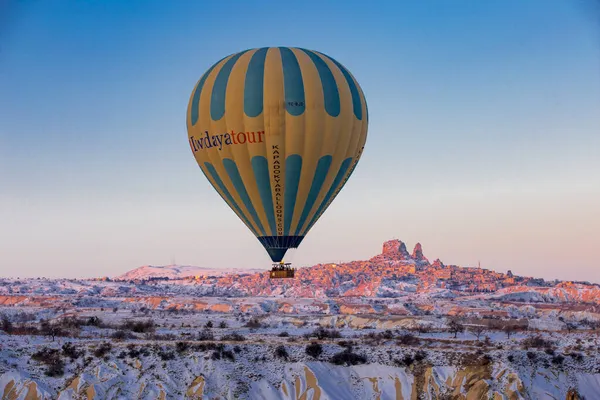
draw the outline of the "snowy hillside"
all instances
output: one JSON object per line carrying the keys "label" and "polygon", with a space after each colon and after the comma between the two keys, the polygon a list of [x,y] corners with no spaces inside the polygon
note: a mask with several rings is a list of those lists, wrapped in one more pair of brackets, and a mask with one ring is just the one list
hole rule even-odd
{"label": "snowy hillside", "polygon": [[161,266],[152,266],[141,266],[115,278],[117,280],[140,280],[154,278],[159,278],[176,279],[188,277],[199,277],[220,276],[228,274],[245,274],[262,272],[264,270],[253,269],[219,268],[211,268],[192,266],[181,266],[177,265]]}
{"label": "snowy hillside", "polygon": [[421,334],[405,329],[363,329],[346,327],[339,330],[323,322],[324,328],[304,320],[283,319],[274,315],[247,319],[229,314],[218,316],[203,313],[185,314],[174,313],[161,318],[154,312],[132,318],[128,314],[107,312],[57,322],[55,331],[43,326],[40,331],[33,331],[34,324],[15,326],[0,334],[0,391],[6,399],[260,399],[304,400],[401,399],[518,399],[595,399],[600,390],[600,360],[597,334],[592,332],[562,333],[521,333],[508,337],[502,332],[486,331],[478,340],[476,331],[452,333],[437,329]]}

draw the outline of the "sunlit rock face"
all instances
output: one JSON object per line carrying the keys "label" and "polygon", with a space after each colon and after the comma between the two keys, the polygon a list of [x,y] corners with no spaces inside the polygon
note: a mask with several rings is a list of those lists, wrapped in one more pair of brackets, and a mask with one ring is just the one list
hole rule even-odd
{"label": "sunlit rock face", "polygon": [[503,364],[444,366],[417,364],[408,367],[374,364],[347,366],[333,365],[322,361],[257,363],[242,359],[235,363],[188,357],[177,361],[158,362],[146,359],[143,363],[101,362],[85,366],[68,379],[29,377],[18,371],[7,372],[0,376],[0,390],[6,400],[53,399],[65,400],[70,399],[149,398],[216,399],[220,398],[297,400],[304,399],[324,400],[347,399],[457,399],[462,400],[547,398],[573,400],[595,397],[600,386],[600,374],[567,373],[541,367],[534,370],[518,372]]}
{"label": "sunlit rock face", "polygon": [[394,240],[386,241],[383,245],[382,255],[385,256],[401,260],[406,260],[410,259],[410,255],[407,250],[405,243],[399,240],[395,239]]}
{"label": "sunlit rock face", "polygon": [[423,254],[423,252],[422,247],[420,243],[417,243],[414,248],[413,251],[411,258],[416,261],[423,262],[427,262],[428,264],[428,260]]}

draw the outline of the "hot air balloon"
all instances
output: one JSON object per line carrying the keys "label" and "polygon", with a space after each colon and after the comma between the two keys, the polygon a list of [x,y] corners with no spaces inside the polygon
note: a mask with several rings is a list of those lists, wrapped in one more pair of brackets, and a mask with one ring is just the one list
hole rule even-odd
{"label": "hot air balloon", "polygon": [[353,75],[339,62],[321,52],[289,47],[271,47],[246,50],[227,56],[210,67],[199,80],[191,93],[187,113],[187,127],[189,144],[197,162],[207,179],[230,207],[262,244],[273,261],[272,278],[294,277],[294,270],[282,260],[287,250],[298,246],[343,187],[360,159],[367,137],[368,113],[364,93]]}

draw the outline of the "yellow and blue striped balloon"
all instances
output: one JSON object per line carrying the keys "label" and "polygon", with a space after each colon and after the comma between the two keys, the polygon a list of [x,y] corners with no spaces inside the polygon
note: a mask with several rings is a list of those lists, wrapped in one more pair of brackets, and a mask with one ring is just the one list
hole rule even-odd
{"label": "yellow and blue striped balloon", "polygon": [[263,245],[274,262],[280,262],[288,248],[296,248],[343,187],[359,161],[367,136],[368,114],[364,93],[356,80],[344,66],[325,54],[300,48],[272,47],[246,50],[226,57],[215,64],[200,78],[192,92],[188,106],[187,125],[189,143],[196,160],[206,177],[221,196]]}

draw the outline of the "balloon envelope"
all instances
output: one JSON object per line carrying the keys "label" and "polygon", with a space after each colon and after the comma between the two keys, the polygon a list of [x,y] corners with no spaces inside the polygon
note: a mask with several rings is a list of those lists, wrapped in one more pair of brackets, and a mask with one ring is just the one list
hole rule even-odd
{"label": "balloon envelope", "polygon": [[263,245],[274,262],[281,261],[287,249],[297,247],[342,188],[359,161],[367,136],[368,115],[365,97],[358,83],[348,70],[332,58],[319,52],[296,48],[274,47],[246,50],[226,57],[215,64],[200,78],[191,95],[187,115],[187,128],[190,147],[202,171],[219,194]]}

